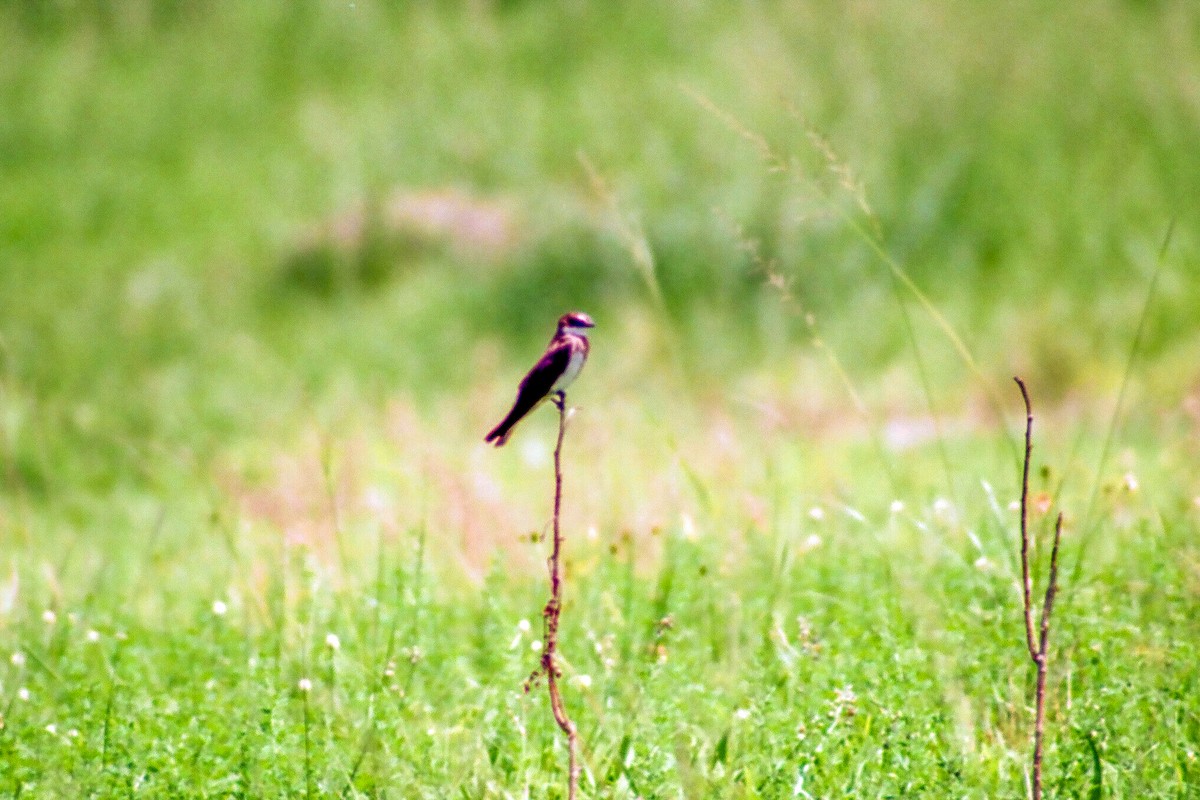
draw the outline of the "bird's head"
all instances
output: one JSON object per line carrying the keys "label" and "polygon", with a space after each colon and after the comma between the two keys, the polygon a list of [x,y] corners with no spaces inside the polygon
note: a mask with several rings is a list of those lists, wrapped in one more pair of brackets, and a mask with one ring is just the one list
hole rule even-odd
{"label": "bird's head", "polygon": [[583,336],[587,335],[587,329],[593,328],[595,324],[588,314],[581,312],[570,312],[562,316],[558,322],[558,334],[562,334],[568,332]]}

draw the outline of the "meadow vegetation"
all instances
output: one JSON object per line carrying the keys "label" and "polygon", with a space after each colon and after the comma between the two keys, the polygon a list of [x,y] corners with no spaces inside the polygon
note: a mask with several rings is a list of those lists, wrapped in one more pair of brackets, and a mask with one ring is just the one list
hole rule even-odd
{"label": "meadow vegetation", "polygon": [[584,308],[597,320],[591,362],[574,388],[565,456],[566,595],[560,642],[566,703],[581,732],[584,798],[1025,797],[1034,687],[1023,632],[1017,534],[1022,407],[1010,376],[1027,379],[1038,418],[1031,489],[1036,570],[1043,576],[1056,513],[1066,515],[1050,657],[1045,768],[1047,797],[1200,798],[1200,393],[1200,287],[1191,273],[1200,251],[1200,7],[1189,0],[961,3],[431,2],[52,0],[0,4],[0,797],[565,797],[565,748],[543,692],[521,691],[538,661],[556,417],[543,409],[499,452],[481,442],[564,309]]}

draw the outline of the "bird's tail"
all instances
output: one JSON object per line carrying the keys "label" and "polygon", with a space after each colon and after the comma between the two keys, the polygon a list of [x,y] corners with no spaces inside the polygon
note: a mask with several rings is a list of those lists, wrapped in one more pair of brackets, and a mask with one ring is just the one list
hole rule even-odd
{"label": "bird's tail", "polygon": [[485,436],[485,442],[491,443],[494,441],[496,447],[500,447],[507,443],[513,427],[519,418],[514,419],[511,413],[492,430]]}

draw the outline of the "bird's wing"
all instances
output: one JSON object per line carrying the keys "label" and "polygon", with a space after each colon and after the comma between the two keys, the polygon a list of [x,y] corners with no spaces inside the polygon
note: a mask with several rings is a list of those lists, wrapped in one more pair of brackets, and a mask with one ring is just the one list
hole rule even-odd
{"label": "bird's wing", "polygon": [[520,382],[516,399],[512,408],[503,420],[486,436],[485,441],[496,441],[498,447],[507,441],[510,431],[521,419],[547,397],[556,382],[568,369],[575,347],[571,339],[565,339],[550,347],[542,357]]}
{"label": "bird's wing", "polygon": [[549,394],[554,384],[567,369],[574,349],[570,340],[564,340],[548,349],[537,363],[520,382],[518,394],[518,405],[524,400],[536,403]]}

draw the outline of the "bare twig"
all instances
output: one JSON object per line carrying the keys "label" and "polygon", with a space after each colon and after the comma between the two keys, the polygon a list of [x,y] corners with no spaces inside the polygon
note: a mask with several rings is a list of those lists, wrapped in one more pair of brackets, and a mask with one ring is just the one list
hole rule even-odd
{"label": "bare twig", "polygon": [[304,749],[304,768],[305,796],[306,800],[311,800],[312,794],[312,781],[310,735],[310,718],[308,688],[302,688],[301,693],[303,704],[304,735],[303,739]]}
{"label": "bare twig", "polygon": [[1048,645],[1051,614],[1056,593],[1057,567],[1057,559],[1063,519],[1061,511],[1056,520],[1048,583],[1046,589],[1042,613],[1039,648],[1033,659],[1037,669],[1035,737],[1033,760],[1033,792],[1034,800],[1041,800],[1041,780],[1045,716],[1045,697],[1048,662]]}
{"label": "bare twig", "polygon": [[1032,433],[1033,419],[1030,401],[1026,385],[1018,376],[1014,378],[1019,388],[1025,405],[1026,415],[1024,454],[1021,487],[1020,513],[1021,553],[1024,619],[1027,646],[1031,655],[1036,655],[1032,609],[1032,579],[1029,564],[1028,552],[1029,548],[1028,521],[1028,491],[1032,444]]}
{"label": "bare twig", "polygon": [[1027,388],[1020,378],[1016,376],[1015,381],[1020,389],[1026,410],[1025,448],[1022,475],[1020,513],[1023,607],[1027,650],[1036,668],[1036,679],[1034,748],[1032,758],[1032,800],[1042,800],[1042,772],[1045,714],[1045,701],[1050,624],[1057,587],[1058,557],[1064,515],[1059,513],[1056,520],[1047,584],[1043,601],[1038,635],[1035,642],[1032,599],[1033,589],[1029,558],[1030,540],[1028,529],[1028,490],[1032,445],[1032,431],[1033,417]]}
{"label": "bare twig", "polygon": [[555,662],[558,640],[558,630],[562,605],[563,578],[561,561],[562,539],[560,523],[562,488],[561,454],[567,420],[566,394],[560,391],[555,394],[552,399],[559,412],[559,428],[554,456],[555,472],[555,485],[552,551],[548,561],[551,590],[551,597],[543,612],[544,622],[543,648],[540,665],[530,676],[525,686],[527,693],[542,674],[546,677],[553,715],[560,729],[566,734],[568,741],[569,767],[568,800],[575,800],[580,776],[580,766],[578,758],[578,733],[575,725],[568,716],[558,682],[562,675]]}

